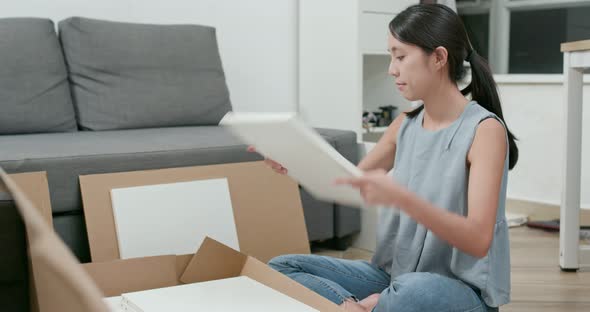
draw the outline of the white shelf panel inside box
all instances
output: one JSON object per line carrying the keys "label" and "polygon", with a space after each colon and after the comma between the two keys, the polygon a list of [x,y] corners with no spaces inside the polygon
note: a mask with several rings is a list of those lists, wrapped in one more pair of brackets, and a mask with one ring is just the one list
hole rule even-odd
{"label": "white shelf panel inside box", "polygon": [[316,310],[292,298],[254,280],[244,276],[238,277],[157,289],[125,294],[123,294],[123,305],[133,307],[139,312],[189,311],[240,311],[249,312],[260,311],[311,312]]}
{"label": "white shelf panel inside box", "polygon": [[209,236],[239,251],[237,233],[227,178],[215,179],[115,189],[111,190],[111,197],[116,230],[121,259],[150,256],[174,254],[178,255],[193,253],[198,249],[205,236]]}

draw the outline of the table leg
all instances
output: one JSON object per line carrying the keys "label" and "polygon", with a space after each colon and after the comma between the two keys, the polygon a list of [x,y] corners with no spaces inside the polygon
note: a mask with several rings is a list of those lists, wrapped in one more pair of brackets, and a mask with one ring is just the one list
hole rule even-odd
{"label": "table leg", "polygon": [[565,109],[563,129],[565,134],[563,168],[560,219],[560,266],[563,271],[576,271],[579,267],[579,242],[581,169],[582,135],[582,103],[583,71],[578,68],[571,68],[570,63],[570,52],[564,52],[564,77]]}

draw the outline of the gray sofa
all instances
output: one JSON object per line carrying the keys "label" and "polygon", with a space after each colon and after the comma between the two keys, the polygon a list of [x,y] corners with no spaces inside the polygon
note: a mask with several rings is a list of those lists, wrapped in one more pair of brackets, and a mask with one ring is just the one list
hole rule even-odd
{"label": "gray sofa", "polygon": [[[194,25],[150,25],[112,22],[73,17],[58,23],[59,37],[52,21],[47,19],[21,18],[0,19],[0,166],[10,173],[44,171],[48,174],[55,229],[82,262],[90,260],[78,180],[79,175],[262,160],[260,156],[246,151],[246,146],[217,124],[223,115],[232,109],[218,50],[214,28]],[[301,193],[310,241],[334,240],[339,243],[360,230],[360,215],[357,209],[315,200],[303,189]],[[343,155],[355,164],[358,160],[356,137],[353,132],[317,128],[321,135]]]}

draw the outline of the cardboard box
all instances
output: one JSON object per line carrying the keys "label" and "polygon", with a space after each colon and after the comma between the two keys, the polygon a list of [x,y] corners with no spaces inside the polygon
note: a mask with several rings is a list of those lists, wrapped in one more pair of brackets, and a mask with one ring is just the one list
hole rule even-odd
{"label": "cardboard box", "polygon": [[51,226],[51,212],[46,177],[45,173],[35,173],[15,176],[15,178],[9,177],[0,167],[0,190],[8,193],[15,203],[24,223],[26,229],[29,258],[34,290],[31,294],[33,311],[52,312],[77,312],[81,311],[98,312],[108,311],[101,298],[102,294],[91,278],[82,267],[71,252],[57,236]]}
{"label": "cardboard box", "polygon": [[310,253],[309,245],[298,184],[288,176],[277,174],[261,161],[251,162],[130,172],[79,176],[92,261],[96,262],[120,259],[110,193],[111,189],[219,178],[227,178],[229,186],[240,250],[265,262],[276,256],[284,254],[305,254]]}
{"label": "cardboard box", "polygon": [[[183,283],[191,283],[240,276],[247,276],[320,311],[343,311],[338,306],[280,273],[273,270],[265,264],[253,257],[237,251],[207,237],[195,255],[172,255],[80,264],[55,233],[49,225],[47,218],[51,216],[50,204],[34,204],[27,194],[35,194],[31,189],[35,185],[46,188],[46,178],[44,174],[29,175],[20,186],[0,169],[0,177],[7,190],[12,195],[23,218],[27,230],[36,294],[41,312],[67,311],[109,311],[101,298],[119,295],[122,293],[177,285]],[[261,235],[260,240],[268,238]]]}
{"label": "cardboard box", "polygon": [[160,256],[92,263],[82,265],[94,279],[106,297],[118,296],[124,293],[191,283],[201,282],[241,276],[246,276],[307,305],[320,311],[342,311],[338,306],[280,273],[253,257],[245,255],[210,238],[206,238],[195,255],[175,256]]}

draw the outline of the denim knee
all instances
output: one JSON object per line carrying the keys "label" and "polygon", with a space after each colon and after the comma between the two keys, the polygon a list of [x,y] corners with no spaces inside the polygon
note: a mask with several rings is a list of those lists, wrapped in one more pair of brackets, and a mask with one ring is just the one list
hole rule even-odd
{"label": "denim knee", "polygon": [[426,311],[423,306],[430,306],[426,302],[431,302],[434,296],[433,292],[428,291],[428,278],[427,273],[414,273],[410,274],[404,274],[395,279],[390,286],[381,293],[378,303],[374,311],[391,311],[395,309],[399,310],[402,306],[405,311]]}
{"label": "denim knee", "polygon": [[298,272],[302,271],[296,264],[297,260],[300,255],[282,255],[273,258],[268,262],[268,266],[275,270],[284,274]]}
{"label": "denim knee", "polygon": [[460,284],[461,282],[455,281],[435,274],[422,272],[415,272],[398,276],[386,290],[382,292],[377,306],[374,311],[389,311],[394,310],[408,312],[445,310],[462,311],[485,311],[479,298],[466,286]]}

